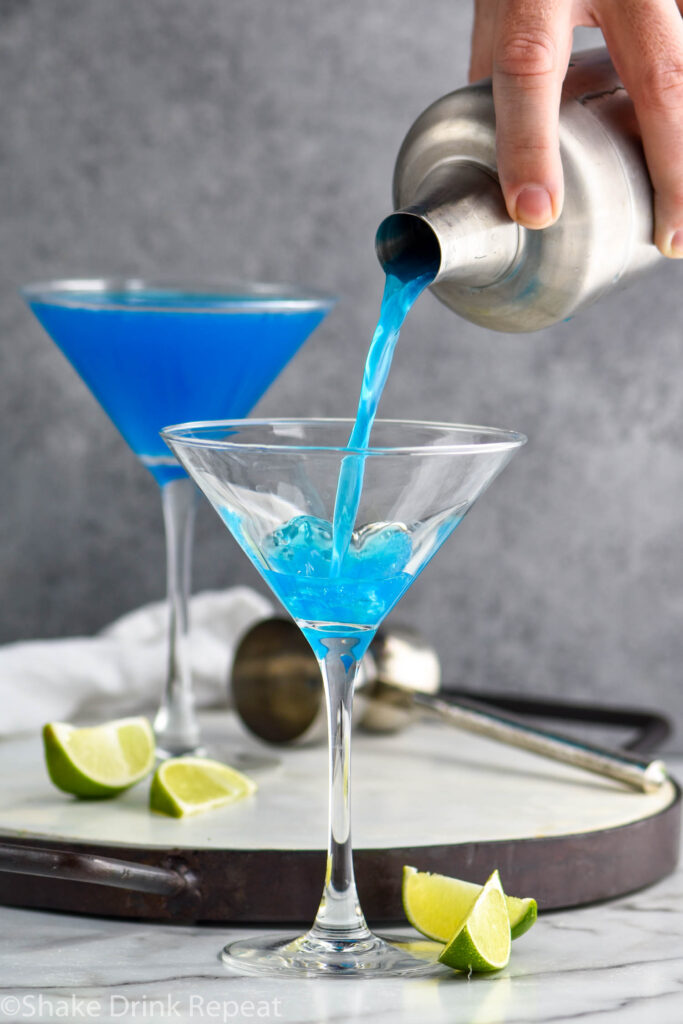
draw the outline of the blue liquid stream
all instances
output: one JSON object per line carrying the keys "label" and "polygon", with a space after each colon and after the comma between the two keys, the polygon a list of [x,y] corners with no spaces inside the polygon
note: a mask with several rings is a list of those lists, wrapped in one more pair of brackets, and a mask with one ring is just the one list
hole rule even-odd
{"label": "blue liquid stream", "polygon": [[[398,275],[387,271],[379,318],[366,359],[356,419],[348,443],[350,449],[364,449],[368,447],[372,427],[389,372],[402,325],[412,305],[434,278],[433,268],[420,268],[412,275]],[[342,461],[334,512],[334,547],[331,568],[331,575],[338,574],[349,546],[361,498],[365,460],[362,455],[352,454]]]}
{"label": "blue liquid stream", "polygon": [[454,517],[441,525],[411,571],[405,571],[413,553],[411,534],[403,524],[379,524],[354,531],[362,490],[366,456],[357,453],[368,447],[371,431],[404,319],[419,295],[434,279],[433,267],[412,267],[400,275],[388,271],[379,317],[366,361],[356,419],[347,446],[357,451],[342,460],[332,523],[309,516],[296,517],[272,533],[266,540],[262,553],[268,566],[252,558],[260,572],[303,631],[318,657],[326,657],[325,638],[340,636],[356,637],[353,654],[357,660],[364,654],[378,626],[462,517]]}

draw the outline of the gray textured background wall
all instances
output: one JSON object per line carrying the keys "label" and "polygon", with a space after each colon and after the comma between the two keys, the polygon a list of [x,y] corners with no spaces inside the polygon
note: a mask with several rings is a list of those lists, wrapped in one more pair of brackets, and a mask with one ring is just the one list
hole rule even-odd
{"label": "gray textured background wall", "polygon": [[[0,640],[91,632],[126,610],[163,593],[163,553],[158,493],[87,391],[23,307],[15,289],[28,278],[117,272],[172,276],[280,279],[313,284],[339,294],[340,305],[260,403],[261,414],[351,414],[382,284],[372,247],[375,226],[388,210],[393,159],[406,129],[426,103],[465,81],[470,24],[470,2],[255,0],[0,0],[0,480]],[[680,300],[683,266],[664,266],[656,277],[547,332],[529,337],[494,335],[460,321],[428,296],[419,302],[404,332],[382,408],[383,414],[492,423],[528,432],[530,442],[394,613],[396,621],[412,619],[438,648],[449,680],[467,685],[664,707],[683,725],[680,673],[683,660],[683,337]],[[200,516],[196,552],[196,589],[259,580],[207,507]]]}

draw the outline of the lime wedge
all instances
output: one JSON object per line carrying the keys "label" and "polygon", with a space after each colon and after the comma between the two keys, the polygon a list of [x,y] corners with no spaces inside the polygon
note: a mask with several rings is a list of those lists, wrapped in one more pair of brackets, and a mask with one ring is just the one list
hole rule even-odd
{"label": "lime wedge", "polygon": [[154,765],[155,738],[149,721],[143,716],[112,721],[95,727],[77,728],[67,723],[56,722],[45,725],[43,731],[44,749],[48,773],[53,783],[61,790],[85,798],[111,797],[130,787],[150,773]]}
{"label": "lime wedge", "polygon": [[152,810],[176,817],[194,814],[235,802],[253,793],[257,787],[252,780],[229,766],[211,759],[192,757],[179,757],[164,761],[159,766],[153,778],[150,793],[150,806]]}
{"label": "lime wedge", "polygon": [[[482,889],[481,885],[437,874],[417,871],[414,867],[405,866],[403,870],[402,898],[404,910],[409,921],[416,929],[429,938],[446,943],[453,934],[454,925],[468,913]],[[512,939],[520,938],[537,920],[537,902],[531,898],[516,898],[505,895],[510,922]]]}
{"label": "lime wedge", "polygon": [[488,972],[499,970],[507,965],[510,957],[511,941],[510,924],[504,895],[498,871],[494,870],[465,916],[455,927],[455,932],[439,957],[439,961],[455,969],[465,971]]}

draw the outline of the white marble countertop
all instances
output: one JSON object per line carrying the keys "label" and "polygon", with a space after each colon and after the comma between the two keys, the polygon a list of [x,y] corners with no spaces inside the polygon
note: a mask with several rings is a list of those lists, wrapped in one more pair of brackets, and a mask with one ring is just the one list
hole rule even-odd
{"label": "white marble countertop", "polygon": [[[454,973],[443,979],[362,981],[314,980],[263,980],[229,974],[216,957],[226,940],[255,931],[214,926],[175,926],[107,920],[0,907],[0,1021],[93,1020],[239,1021],[262,1020],[318,1024],[372,1020],[373,1024],[544,1024],[573,1021],[627,1024],[680,1024],[683,1020],[683,866],[676,873],[649,889],[605,904],[544,915],[529,933],[515,943],[510,966],[498,974],[470,978]],[[683,758],[670,758],[670,767],[678,778],[683,774]]]}

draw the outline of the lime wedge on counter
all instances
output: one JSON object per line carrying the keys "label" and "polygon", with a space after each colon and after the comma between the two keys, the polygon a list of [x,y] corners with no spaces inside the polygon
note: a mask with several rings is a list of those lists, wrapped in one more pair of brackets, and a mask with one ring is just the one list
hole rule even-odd
{"label": "lime wedge on counter", "polygon": [[[402,898],[405,914],[414,928],[426,936],[437,941],[446,942],[451,938],[456,923],[464,917],[472,906],[483,887],[477,884],[438,874],[417,871],[414,867],[404,866],[403,873]],[[521,937],[537,920],[537,902],[532,898],[516,898],[505,895],[505,899],[510,922],[512,940]]]}
{"label": "lime wedge on counter", "polygon": [[150,806],[152,810],[176,817],[181,817],[202,812],[237,801],[252,794],[258,788],[252,780],[229,766],[211,759],[192,757],[179,757],[164,761],[159,766],[153,778],[150,793]]}
{"label": "lime wedge on counter", "polygon": [[498,871],[494,871],[463,918],[455,926],[455,930],[439,958],[439,962],[457,970],[483,972],[499,971],[509,963],[511,944],[510,923],[505,898]]}
{"label": "lime wedge on counter", "polygon": [[128,788],[149,774],[154,766],[155,739],[149,721],[143,717],[116,720],[94,727],[77,728],[70,724],[57,722],[46,724],[43,729],[44,750],[48,773],[53,783],[61,790],[85,798],[111,797]]}

